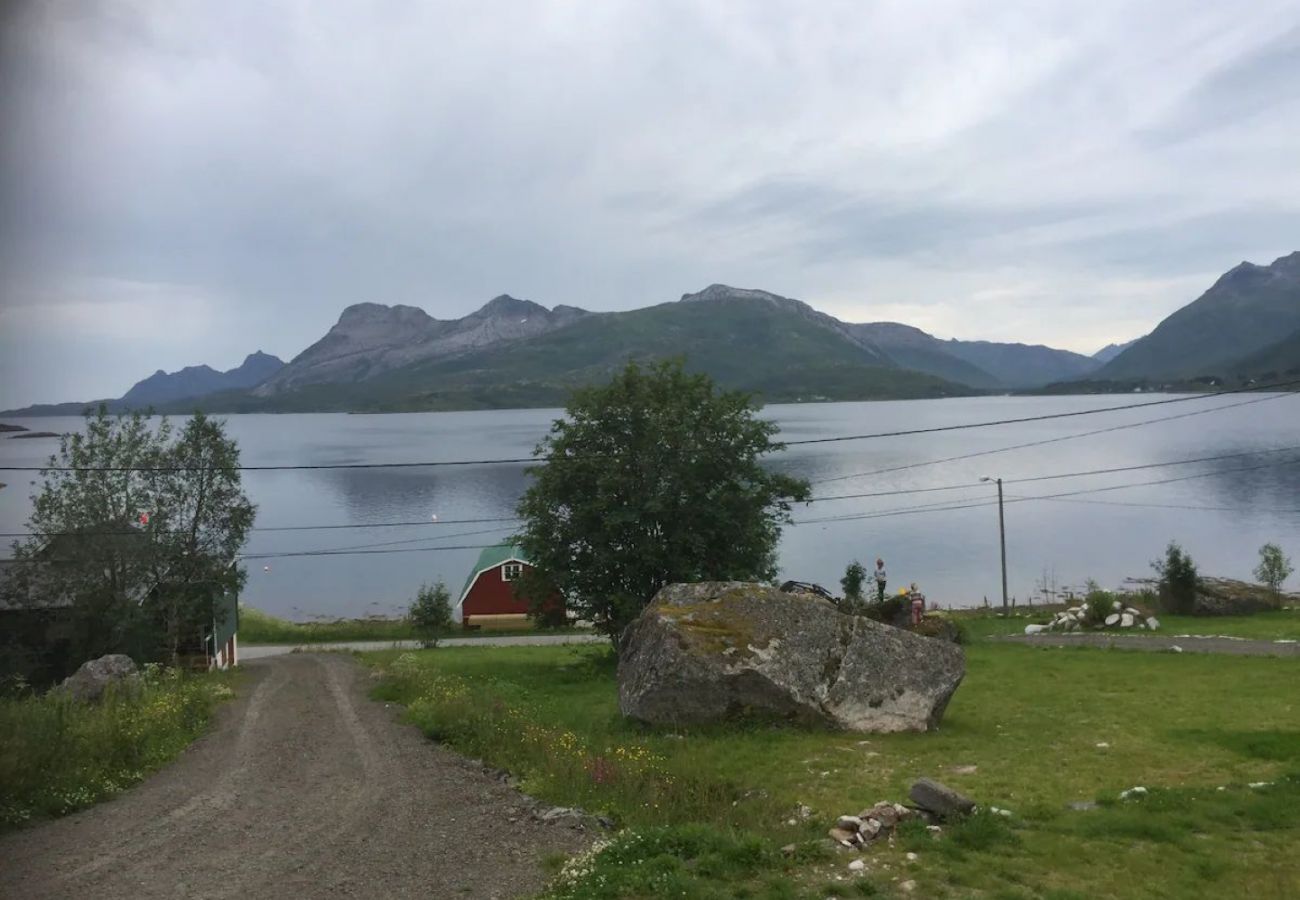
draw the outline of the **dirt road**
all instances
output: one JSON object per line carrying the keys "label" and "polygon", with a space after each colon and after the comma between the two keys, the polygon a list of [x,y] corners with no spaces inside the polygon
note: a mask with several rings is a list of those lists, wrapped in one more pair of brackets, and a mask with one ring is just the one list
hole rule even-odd
{"label": "dirt road", "polygon": [[[244,661],[286,654],[301,650],[374,651],[393,649],[415,649],[421,645],[416,641],[376,641],[334,642],[323,644],[241,644],[238,652],[239,660]],[[493,637],[455,638],[444,639],[439,642],[439,647],[483,647],[546,646],[576,644],[608,643],[608,637],[599,634],[576,632],[572,634],[548,635],[518,635]]]}
{"label": "dirt road", "polygon": [[0,838],[0,898],[210,898],[349,897],[368,898],[513,897],[534,893],[543,886],[542,855],[579,850],[593,838],[564,825],[534,822],[527,798],[397,720],[398,711],[368,699],[369,674],[350,659],[337,654],[300,654],[250,662],[240,697],[222,709],[214,729],[173,764],[119,798],[70,817]]}

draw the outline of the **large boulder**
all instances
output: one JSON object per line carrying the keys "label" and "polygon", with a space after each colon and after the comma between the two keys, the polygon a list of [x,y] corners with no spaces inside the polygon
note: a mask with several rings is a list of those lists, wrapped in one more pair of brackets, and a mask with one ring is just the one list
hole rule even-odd
{"label": "large boulder", "polygon": [[924,731],[935,728],[964,675],[964,653],[956,644],[923,637],[858,616],[843,614],[825,600],[788,594],[764,585],[733,582],[708,582],[665,586],[624,635],[618,675],[621,711],[631,718],[662,725],[708,723],[733,714],[752,713],[864,732]]}
{"label": "large boulder", "polygon": [[1275,594],[1269,587],[1231,579],[1206,577],[1199,580],[1193,607],[1191,614],[1205,616],[1232,615],[1246,615],[1278,608],[1296,600],[1298,596],[1283,592]]}
{"label": "large boulder", "polygon": [[110,685],[132,688],[139,687],[140,677],[136,664],[127,656],[120,654],[110,654],[83,663],[75,673],[63,681],[62,686],[74,699],[89,702],[98,702]]}

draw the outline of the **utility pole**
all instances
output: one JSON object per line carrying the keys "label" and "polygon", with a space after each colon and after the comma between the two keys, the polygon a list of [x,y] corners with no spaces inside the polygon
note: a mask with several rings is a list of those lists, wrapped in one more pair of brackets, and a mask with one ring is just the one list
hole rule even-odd
{"label": "utility pole", "polygon": [[1003,607],[1004,617],[1009,616],[1009,606],[1007,580],[1004,509],[1003,494],[1003,482],[1001,478],[982,477],[981,482],[996,482],[998,493],[999,525]]}

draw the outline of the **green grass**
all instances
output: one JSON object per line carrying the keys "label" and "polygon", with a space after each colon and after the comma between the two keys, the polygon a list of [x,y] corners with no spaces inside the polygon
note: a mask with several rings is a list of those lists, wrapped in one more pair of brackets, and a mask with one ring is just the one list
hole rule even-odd
{"label": "green grass", "polygon": [[[917,881],[917,897],[1193,897],[1206,888],[1260,898],[1296,896],[1300,885],[1300,703],[1295,662],[1283,659],[1122,653],[1085,649],[1060,650],[978,643],[968,648],[968,673],[937,733],[864,736],[751,723],[721,724],[672,733],[627,722],[618,713],[614,665],[604,647],[511,648],[368,654],[368,660],[387,669],[380,696],[408,704],[410,717],[429,734],[521,777],[524,789],[546,801],[608,814],[630,835],[656,834],[655,828],[707,827],[721,841],[758,841],[767,852],[745,877],[723,871],[707,878],[690,859],[677,859],[692,881],[686,896],[765,896],[764,891],[823,897],[829,880],[845,891],[893,892],[896,879]],[[882,799],[903,800],[912,779],[933,776],[986,803],[1015,811],[1011,819],[981,815],[938,839],[916,833],[867,853],[868,876],[852,881],[845,867],[852,854],[820,861],[813,850],[837,814],[854,813]],[[564,897],[655,896],[644,884],[623,893],[568,893]],[[1119,792],[1139,784],[1151,791],[1142,799],[1118,801]],[[621,865],[597,857],[591,869],[607,876]],[[801,851],[778,860],[770,851],[793,842]],[[1070,801],[1098,801],[1093,811],[1069,810]],[[801,803],[815,810],[808,822],[792,816]],[[970,775],[954,772],[957,766],[977,766]]]}
{"label": "green grass", "polygon": [[[1216,635],[1265,640],[1300,640],[1300,609],[1284,609],[1240,616],[1202,617],[1156,614],[1161,626],[1157,632],[1138,631],[1133,633],[1158,636],[1191,635]],[[976,640],[997,635],[1022,634],[1026,624],[1048,622],[1051,612],[1061,607],[1020,607],[1015,610],[1010,618],[1005,618],[995,611],[973,610],[951,611],[953,615],[965,624],[971,637]]]}
{"label": "green grass", "polygon": [[[373,617],[325,620],[306,623],[294,622],[277,617],[256,608],[244,606],[240,608],[239,637],[240,644],[319,644],[373,641],[400,641],[417,640],[417,635],[407,620],[400,618]],[[465,638],[586,633],[586,629],[535,629],[531,628],[463,630],[458,626],[446,634],[445,638]]]}
{"label": "green grass", "polygon": [[186,676],[149,673],[138,691],[109,692],[99,704],[78,703],[57,690],[41,695],[0,698],[0,832],[35,820],[67,814],[108,798],[135,783],[176,756],[203,731],[217,702],[232,695],[230,675],[218,673]]}

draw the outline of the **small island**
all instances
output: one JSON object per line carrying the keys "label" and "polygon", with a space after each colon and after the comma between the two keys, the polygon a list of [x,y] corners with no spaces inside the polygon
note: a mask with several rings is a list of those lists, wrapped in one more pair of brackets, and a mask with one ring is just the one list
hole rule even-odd
{"label": "small island", "polygon": [[29,430],[22,426],[3,423],[0,423],[0,433],[19,432],[25,432]]}
{"label": "small island", "polygon": [[52,438],[62,437],[59,433],[44,431],[33,432],[23,428],[21,433],[10,434],[10,439]]}

